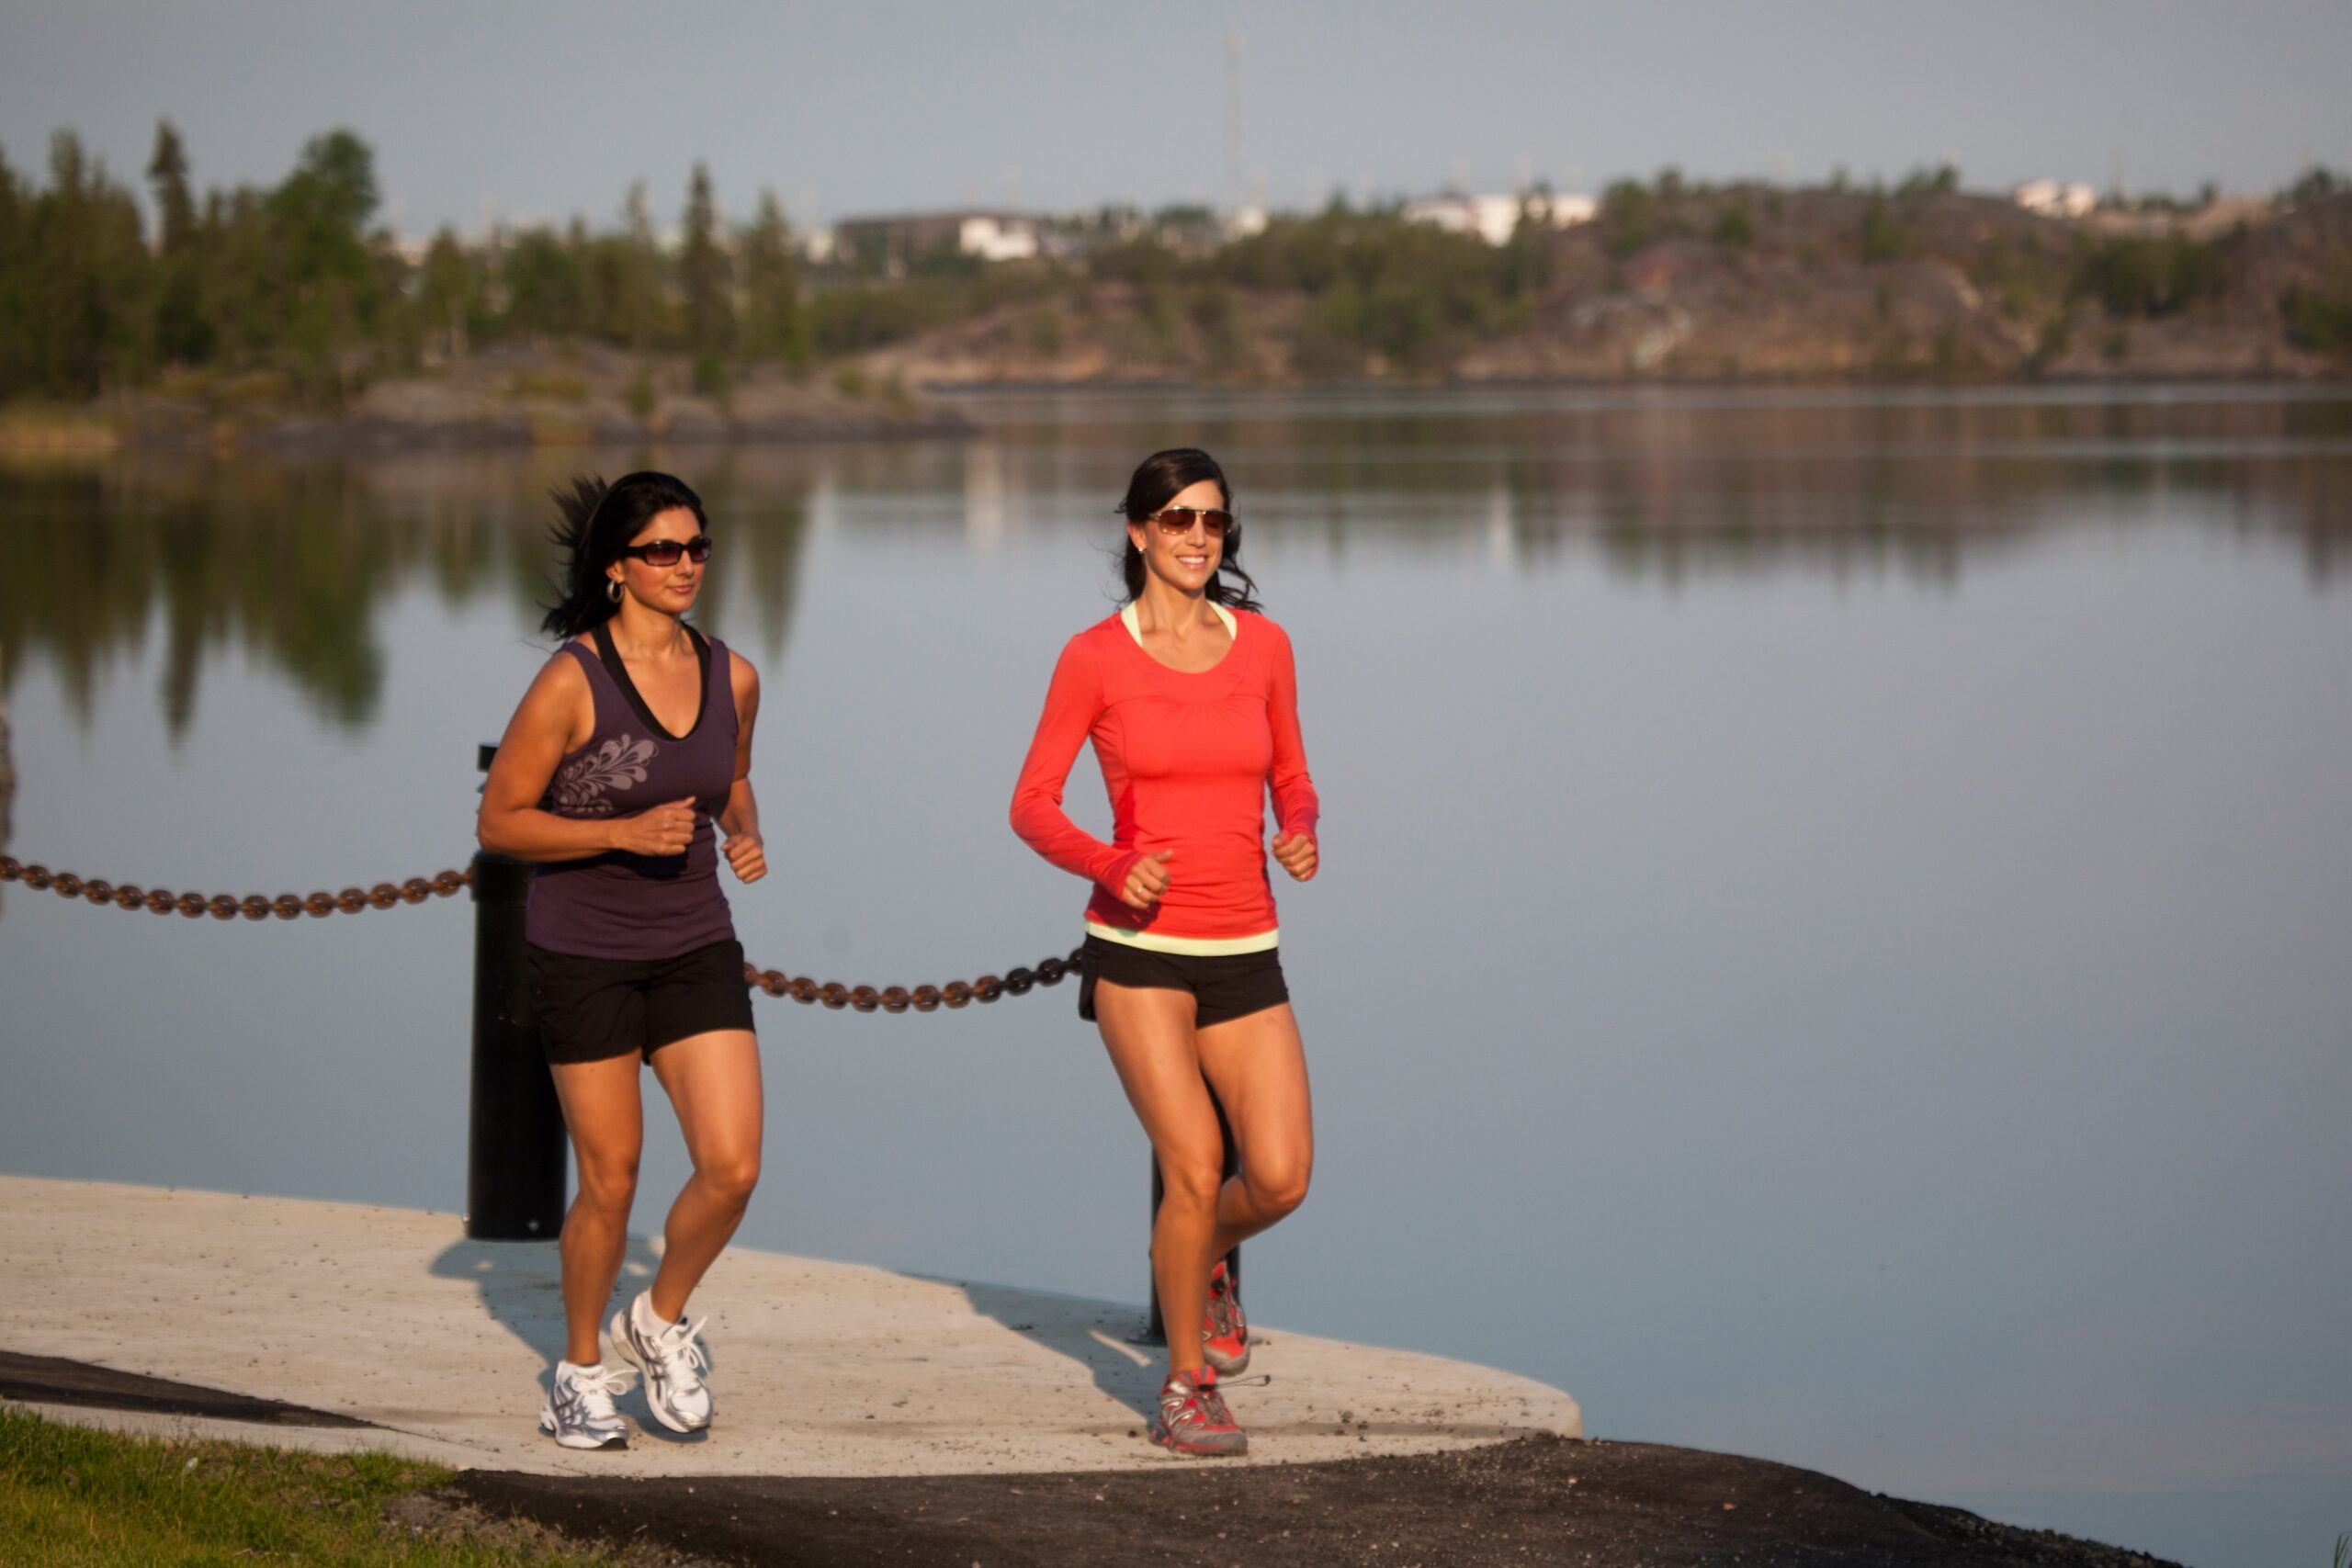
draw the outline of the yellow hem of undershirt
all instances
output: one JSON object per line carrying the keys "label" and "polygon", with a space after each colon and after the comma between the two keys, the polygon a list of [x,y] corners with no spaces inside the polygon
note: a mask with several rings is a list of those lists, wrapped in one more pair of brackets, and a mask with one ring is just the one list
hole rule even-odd
{"label": "yellow hem of undershirt", "polygon": [[[1136,605],[1131,601],[1119,611],[1119,619],[1139,649],[1144,645]],[[1210,600],[1209,606],[1223,625],[1229,637],[1238,637],[1238,620],[1232,612],[1221,604]]]}
{"label": "yellow hem of undershirt", "polygon": [[1089,919],[1084,924],[1089,934],[1125,946],[1186,956],[1221,956],[1272,951],[1279,945],[1279,928],[1241,937],[1221,939],[1195,938],[1123,930]]}

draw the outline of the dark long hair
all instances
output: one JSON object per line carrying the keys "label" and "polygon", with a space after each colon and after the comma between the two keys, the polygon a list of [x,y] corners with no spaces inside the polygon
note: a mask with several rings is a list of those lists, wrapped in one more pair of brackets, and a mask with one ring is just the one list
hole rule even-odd
{"label": "dark long hair", "polygon": [[560,601],[548,608],[541,626],[548,636],[568,639],[611,619],[619,606],[608,597],[606,570],[627,545],[661,512],[682,508],[694,513],[699,532],[708,532],[702,502],[694,491],[672,474],[638,470],[607,484],[600,476],[574,476],[569,489],[549,491],[560,514],[550,532],[551,541],[566,554],[554,585]]}
{"label": "dark long hair", "polygon": [[[1185,446],[1156,452],[1139,465],[1117,510],[1131,522],[1139,523],[1159,511],[1182,491],[1204,480],[1216,482],[1229,512],[1233,506],[1233,491],[1221,467],[1206,451]],[[1260,612],[1263,607],[1255,595],[1255,582],[1238,559],[1241,529],[1237,522],[1226,533],[1218,567],[1204,589],[1208,600],[1235,609]],[[1123,581],[1130,603],[1144,592],[1148,572],[1141,554],[1129,539],[1120,548]]]}

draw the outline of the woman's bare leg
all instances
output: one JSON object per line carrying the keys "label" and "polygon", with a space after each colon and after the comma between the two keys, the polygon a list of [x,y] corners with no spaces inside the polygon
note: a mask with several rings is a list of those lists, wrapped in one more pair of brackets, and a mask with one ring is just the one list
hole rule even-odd
{"label": "woman's bare leg", "polygon": [[1163,1197],[1153,1228],[1151,1256],[1155,1288],[1168,1334],[1170,1373],[1198,1371],[1203,1360],[1199,1334],[1175,1331],[1177,1325],[1199,1324],[1205,1314],[1208,1275],[1215,1258],[1224,1142],[1193,1038],[1194,998],[1186,991],[1120,986],[1102,980],[1093,994],[1098,1025],[1116,1072],[1154,1149],[1163,1181]]}
{"label": "woman's bare leg", "polygon": [[603,1316],[622,1267],[642,1142],[639,1052],[632,1051],[600,1062],[555,1065],[551,1070],[575,1155],[578,1190],[566,1216],[560,1245],[566,1330],[566,1359],[578,1366],[596,1366],[603,1358],[599,1337]]}
{"label": "woman's bare leg", "polygon": [[1238,1154],[1238,1173],[1222,1186],[1216,1207],[1216,1226],[1208,1255],[1212,1261],[1296,1210],[1306,1194],[1313,1169],[1313,1138],[1310,1097],[1303,1045],[1292,1008],[1285,1003],[1195,1031],[1193,1037],[1200,1065],[1232,1129]]}
{"label": "woman's bare leg", "polygon": [[763,1087],[755,1036],[751,1031],[729,1030],[693,1036],[659,1048],[652,1055],[653,1070],[674,1107],[693,1165],[693,1174],[671,1209],[665,1224],[665,1247],[651,1290],[651,1309],[665,1324],[683,1316],[688,1298],[738,1227],[760,1175],[763,1122]]}

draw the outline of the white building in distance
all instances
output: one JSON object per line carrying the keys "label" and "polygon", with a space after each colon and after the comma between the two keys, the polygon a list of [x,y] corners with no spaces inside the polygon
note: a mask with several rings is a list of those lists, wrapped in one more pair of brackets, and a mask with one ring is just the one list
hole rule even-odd
{"label": "white building in distance", "polygon": [[2013,202],[2021,208],[2046,217],[2074,219],[2088,215],[2098,205],[2098,194],[2090,185],[2079,182],[2063,185],[2055,180],[2041,179],[2019,186],[2013,192]]}
{"label": "white building in distance", "polygon": [[963,216],[956,236],[961,252],[992,262],[1033,259],[1039,254],[1039,224],[1034,217],[980,212]]}
{"label": "white building in distance", "polygon": [[1577,195],[1551,195],[1536,192],[1526,194],[1447,195],[1407,203],[1401,211],[1405,220],[1480,238],[1492,246],[1508,243],[1517,227],[1523,208],[1538,220],[1558,230],[1592,220],[1599,208],[1593,197]]}
{"label": "white building in distance", "polygon": [[989,262],[1028,260],[1039,255],[1041,248],[1040,222],[1035,216],[1003,211],[970,210],[848,219],[834,225],[827,256],[871,252],[883,259],[886,271],[895,275],[922,256],[945,248]]}

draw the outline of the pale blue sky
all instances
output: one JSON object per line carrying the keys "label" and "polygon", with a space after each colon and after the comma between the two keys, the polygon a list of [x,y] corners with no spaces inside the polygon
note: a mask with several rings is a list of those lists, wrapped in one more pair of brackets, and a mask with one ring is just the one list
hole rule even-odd
{"label": "pale blue sky", "polygon": [[1243,34],[1241,182],[1281,208],[1315,201],[1336,186],[1360,195],[1419,193],[1453,182],[1499,189],[1523,175],[1577,188],[1674,163],[1694,176],[1820,178],[1842,164],[1864,178],[1951,157],[1976,187],[2046,175],[2139,187],[2274,189],[2308,161],[2352,165],[2341,65],[2352,56],[2352,6],[2336,0],[1979,0],[1939,6],[1899,0],[1654,0],[1637,5],[1334,0],[1150,6],[1018,0],[972,5],[503,4],[121,0],[0,1],[0,148],[18,169],[42,164],[50,132],[70,125],[121,175],[142,170],[158,116],[176,120],[203,184],[276,181],[311,133],[347,124],[376,147],[389,218],[405,231],[503,215],[609,218],[630,179],[646,178],[658,213],[674,215],[692,161],[707,158],[731,211],[771,186],[798,218],[981,201],[1066,209],[1122,198],[1150,205],[1225,194],[1225,39]]}

